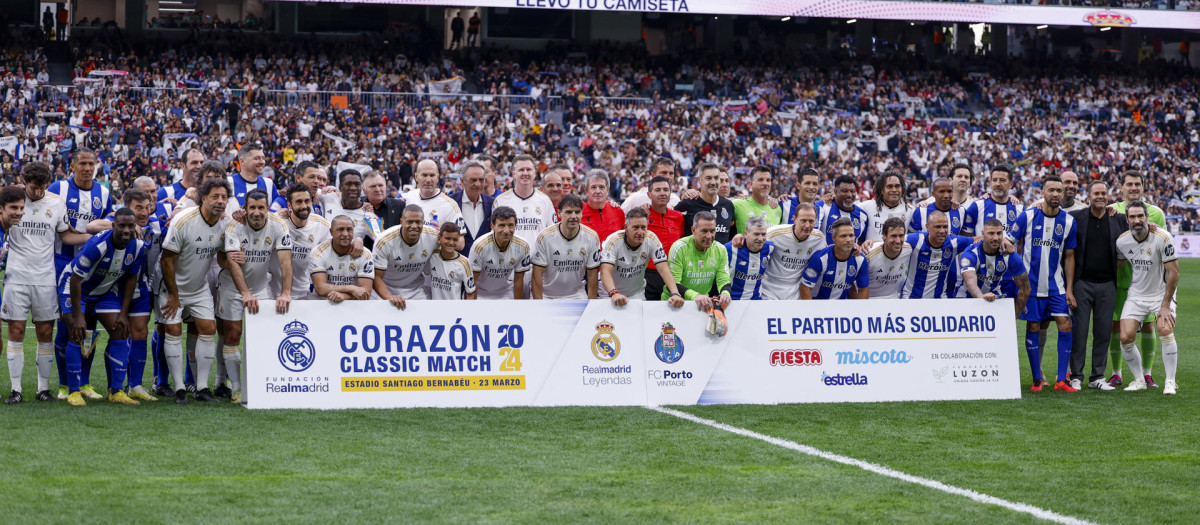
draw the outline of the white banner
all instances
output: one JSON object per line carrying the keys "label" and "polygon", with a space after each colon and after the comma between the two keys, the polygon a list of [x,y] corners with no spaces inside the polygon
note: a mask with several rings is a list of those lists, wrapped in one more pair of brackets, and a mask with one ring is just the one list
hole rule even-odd
{"label": "white banner", "polygon": [[636,302],[618,310],[608,301],[510,301],[502,304],[490,301],[414,301],[402,312],[381,301],[356,302],[296,301],[288,315],[276,315],[270,303],[246,318],[246,388],[249,408],[349,408],[705,404],[997,399],[1020,397],[1018,350],[1012,301],[914,300],[737,302],[727,312],[729,332],[719,339],[703,330],[707,318],[690,303],[678,311],[661,302]]}
{"label": "white banner", "polygon": [[391,4],[466,7],[520,8],[597,11],[749,15],[765,16],[960,22],[1006,24],[1195,29],[1200,26],[1200,11],[1153,9],[1114,9],[1060,6],[1022,5],[968,2],[938,2],[859,0],[744,0],[737,2],[726,0],[317,0],[325,2]]}
{"label": "white banner", "polygon": [[1173,237],[1176,250],[1178,257],[1187,258],[1195,258],[1200,257],[1200,234],[1181,234]]}
{"label": "white banner", "polygon": [[17,148],[19,144],[19,139],[15,136],[5,136],[0,138],[0,150],[6,151],[15,157]]}

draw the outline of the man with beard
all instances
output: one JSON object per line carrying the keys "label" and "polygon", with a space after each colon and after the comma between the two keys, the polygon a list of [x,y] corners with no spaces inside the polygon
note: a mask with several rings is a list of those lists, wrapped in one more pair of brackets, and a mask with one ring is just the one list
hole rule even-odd
{"label": "man with beard", "polygon": [[719,195],[721,168],[715,164],[707,163],[698,166],[697,173],[701,188],[701,194],[698,198],[682,200],[675,208],[684,215],[684,236],[692,234],[691,226],[695,223],[695,217],[701,212],[708,212],[712,214],[715,222],[715,242],[722,245],[730,241],[737,232],[733,223],[735,210],[731,201]]}
{"label": "man with beard", "polygon": [[982,298],[989,302],[999,298],[1009,297],[1002,291],[1010,287],[1004,285],[1005,281],[1012,281],[1018,291],[1014,297],[1015,315],[1019,315],[1023,311],[1030,294],[1028,272],[1020,255],[1015,253],[1006,253],[1003,248],[1004,239],[1007,228],[1001,219],[991,218],[984,222],[981,241],[970,246],[960,257],[960,269],[965,293],[960,293],[960,297]]}
{"label": "man with beard", "polygon": [[[882,241],[884,237],[883,225],[889,218],[900,218],[903,226],[903,220],[911,213],[912,207],[904,198],[904,180],[897,172],[889,171],[878,177],[875,181],[873,199],[861,202],[859,206],[866,214],[869,220],[866,236],[866,241]],[[872,286],[873,292],[877,290]]]}
{"label": "man with beard", "polygon": [[901,217],[889,217],[882,226],[883,239],[868,252],[866,260],[870,270],[870,281],[871,299],[900,299],[905,282],[913,248],[906,240],[906,228]]}

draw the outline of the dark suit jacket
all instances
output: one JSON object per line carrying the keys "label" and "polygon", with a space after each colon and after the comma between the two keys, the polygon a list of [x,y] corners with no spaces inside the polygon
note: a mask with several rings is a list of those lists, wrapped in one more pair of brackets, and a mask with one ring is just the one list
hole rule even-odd
{"label": "dark suit jacket", "polygon": [[[468,225],[468,231],[464,239],[464,248],[462,254],[469,257],[471,248],[475,240],[491,231],[490,222],[490,217],[492,212],[494,197],[482,193],[480,197],[482,201],[484,217],[478,232],[471,233]],[[450,195],[450,198],[458,204],[461,210],[466,199],[464,190],[461,190]]]}
{"label": "dark suit jacket", "polygon": [[381,218],[383,223],[383,229],[387,229],[401,224],[401,220],[406,203],[403,199],[386,197],[381,204],[380,209],[375,209],[375,214]]}
{"label": "dark suit jacket", "polygon": [[[1085,208],[1070,213],[1077,223],[1077,233],[1075,253],[1075,263],[1074,280],[1077,281],[1081,278],[1085,259],[1085,250],[1087,239],[1087,228],[1091,213],[1089,208]],[[1125,214],[1115,214],[1107,217],[1111,240],[1113,247],[1111,251],[1112,256],[1110,263],[1114,277],[1117,271],[1117,252],[1115,245],[1117,238],[1129,228]]]}

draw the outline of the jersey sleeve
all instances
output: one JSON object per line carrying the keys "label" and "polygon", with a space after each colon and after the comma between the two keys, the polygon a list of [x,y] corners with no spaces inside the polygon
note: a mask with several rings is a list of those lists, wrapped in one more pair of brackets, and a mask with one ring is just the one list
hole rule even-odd
{"label": "jersey sleeve", "polygon": [[1015,245],[1024,236],[1029,215],[1028,213],[1023,213],[1018,215],[1011,228],[1006,232],[1006,236],[1009,241]]}
{"label": "jersey sleeve", "polygon": [[956,255],[964,252],[972,245],[974,241],[974,237],[964,236],[954,236],[957,240],[954,246]]}
{"label": "jersey sleeve", "polygon": [[372,262],[375,269],[382,272],[386,272],[388,265],[386,252],[391,244],[386,240],[375,245],[372,254]]}
{"label": "jersey sleeve", "polygon": [[539,235],[535,245],[532,249],[531,260],[532,265],[543,267],[543,268],[548,266],[547,256],[548,244],[545,239],[547,236],[543,235]]}
{"label": "jersey sleeve", "polygon": [[231,222],[224,232],[223,237],[224,240],[221,249],[222,252],[227,253],[232,253],[241,251],[241,236],[238,234],[237,227],[240,223],[235,222]]}
{"label": "jersey sleeve", "polygon": [[[53,207],[57,208],[54,226],[56,232],[61,233],[71,229],[71,224],[67,216],[67,210],[65,204],[59,202]],[[87,231],[85,227],[83,231]]]}
{"label": "jersey sleeve", "polygon": [[978,201],[974,201],[969,204],[963,212],[962,221],[962,225],[959,232],[964,235],[973,234],[975,231],[977,219]]}
{"label": "jersey sleeve", "polygon": [[323,252],[319,254],[314,253],[310,258],[308,268],[307,270],[310,276],[316,274],[327,273],[327,268],[323,259],[325,255]]}
{"label": "jersey sleeve", "polygon": [[1018,253],[1008,254],[1008,268],[1005,270],[1010,277],[1015,277],[1027,274],[1028,272],[1023,259]]}
{"label": "jersey sleeve", "polygon": [[163,250],[175,253],[179,253],[182,249],[182,242],[186,234],[181,232],[186,225],[176,227],[167,228],[167,233],[163,242]]}
{"label": "jersey sleeve", "polygon": [[274,247],[276,251],[292,251],[292,241],[290,233],[286,227],[281,225],[277,230],[278,233],[275,240]]}
{"label": "jersey sleeve", "polygon": [[103,256],[98,247],[101,242],[89,242],[84,248],[82,252],[77,256],[74,262],[74,274],[82,279],[86,279],[90,277],[95,270],[95,264],[99,262]]}
{"label": "jersey sleeve", "polygon": [[[514,269],[514,273],[525,273],[530,271],[532,263],[531,261],[531,257],[529,253],[529,249],[526,245],[526,253],[522,257],[517,265]],[[514,236],[514,243],[516,238]]]}
{"label": "jersey sleeve", "polygon": [[870,280],[869,263],[865,257],[860,256],[860,262],[857,273],[855,276],[855,286],[861,290],[869,288]]}
{"label": "jersey sleeve", "polygon": [[361,266],[356,276],[357,278],[374,279],[374,270],[375,266],[373,260],[373,254],[368,251],[361,257],[359,259]]}
{"label": "jersey sleeve", "polygon": [[1077,228],[1078,224],[1077,221],[1070,220],[1070,225],[1064,237],[1064,249],[1069,250],[1074,250],[1077,245]]}
{"label": "jersey sleeve", "polygon": [[867,213],[859,207],[856,206],[853,214],[857,216],[859,226],[859,230],[856,236],[856,243],[860,244],[866,241],[868,232],[870,228],[870,219]]}
{"label": "jersey sleeve", "polygon": [[960,258],[959,262],[960,270],[959,274],[965,274],[968,272],[976,272],[977,268],[976,267],[978,263],[974,250],[967,250]]}
{"label": "jersey sleeve", "polygon": [[667,254],[662,245],[661,240],[656,236],[651,236],[647,235],[647,241],[652,241],[654,245],[650,254],[652,261],[657,265],[667,261]]}
{"label": "jersey sleeve", "polygon": [[715,250],[718,264],[716,268],[715,282],[716,288],[719,291],[726,287],[732,285],[732,280],[729,268],[729,258],[726,252],[721,250]]}
{"label": "jersey sleeve", "polygon": [[726,268],[736,265],[736,258],[734,249],[732,245],[732,241],[724,244],[723,247],[725,248],[726,256],[726,262],[727,260]]}
{"label": "jersey sleeve", "polygon": [[615,250],[612,248],[616,245],[617,239],[614,233],[602,245],[600,252],[600,264],[606,264],[615,265],[616,261],[616,257]]}
{"label": "jersey sleeve", "polygon": [[1167,232],[1160,230],[1158,230],[1164,232],[1163,241],[1161,249],[1161,259],[1164,264],[1178,260],[1177,259],[1177,255],[1172,236]]}
{"label": "jersey sleeve", "polygon": [[283,209],[287,209],[288,207],[286,199],[281,196],[274,198],[269,209],[272,213],[277,212]]}
{"label": "jersey sleeve", "polygon": [[[673,278],[677,284],[684,284],[683,277],[684,269],[687,261],[682,260],[686,258],[683,252],[686,251],[686,244],[682,239],[674,243],[671,248],[668,260],[668,264]],[[693,300],[699,293],[689,288],[683,293],[685,300]]]}
{"label": "jersey sleeve", "polygon": [[482,272],[483,270],[484,257],[482,253],[482,243],[477,242],[472,245],[470,252],[469,261],[470,270],[473,272]]}
{"label": "jersey sleeve", "polygon": [[917,207],[912,210],[909,214],[908,220],[906,222],[908,232],[913,233],[921,230],[920,215],[921,208]]}
{"label": "jersey sleeve", "polygon": [[588,259],[589,261],[586,267],[588,269],[598,269],[602,261],[602,255],[603,251],[598,240],[598,237],[594,236],[589,236],[589,255]]}
{"label": "jersey sleeve", "polygon": [[472,267],[465,257],[460,256],[458,261],[462,266],[465,271],[462,280],[464,293],[469,294],[476,292],[476,287],[475,280],[472,273]]}
{"label": "jersey sleeve", "polygon": [[823,271],[823,257],[815,255],[809,260],[801,277],[801,284],[810,288],[815,288]]}

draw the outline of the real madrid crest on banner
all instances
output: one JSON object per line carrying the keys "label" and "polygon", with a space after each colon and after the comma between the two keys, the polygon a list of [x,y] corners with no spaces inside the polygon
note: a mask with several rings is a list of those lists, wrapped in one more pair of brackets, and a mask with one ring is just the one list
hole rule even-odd
{"label": "real madrid crest on banner", "polygon": [[309,331],[309,327],[297,320],[295,320],[284,327],[285,337],[281,342],[278,348],[278,359],[282,366],[291,372],[302,372],[308,369],[313,364],[315,357],[315,347],[305,334]]}
{"label": "real madrid crest on banner", "polygon": [[659,360],[665,363],[670,364],[677,362],[682,358],[684,351],[684,345],[681,339],[675,334],[675,330],[671,323],[663,323],[660,336],[655,340],[654,347],[655,354]]}
{"label": "real madrid crest on banner", "polygon": [[616,328],[612,324],[605,320],[596,325],[597,334],[593,338],[591,342],[591,350],[595,357],[602,361],[611,361],[617,357],[620,353],[620,341],[612,331]]}

